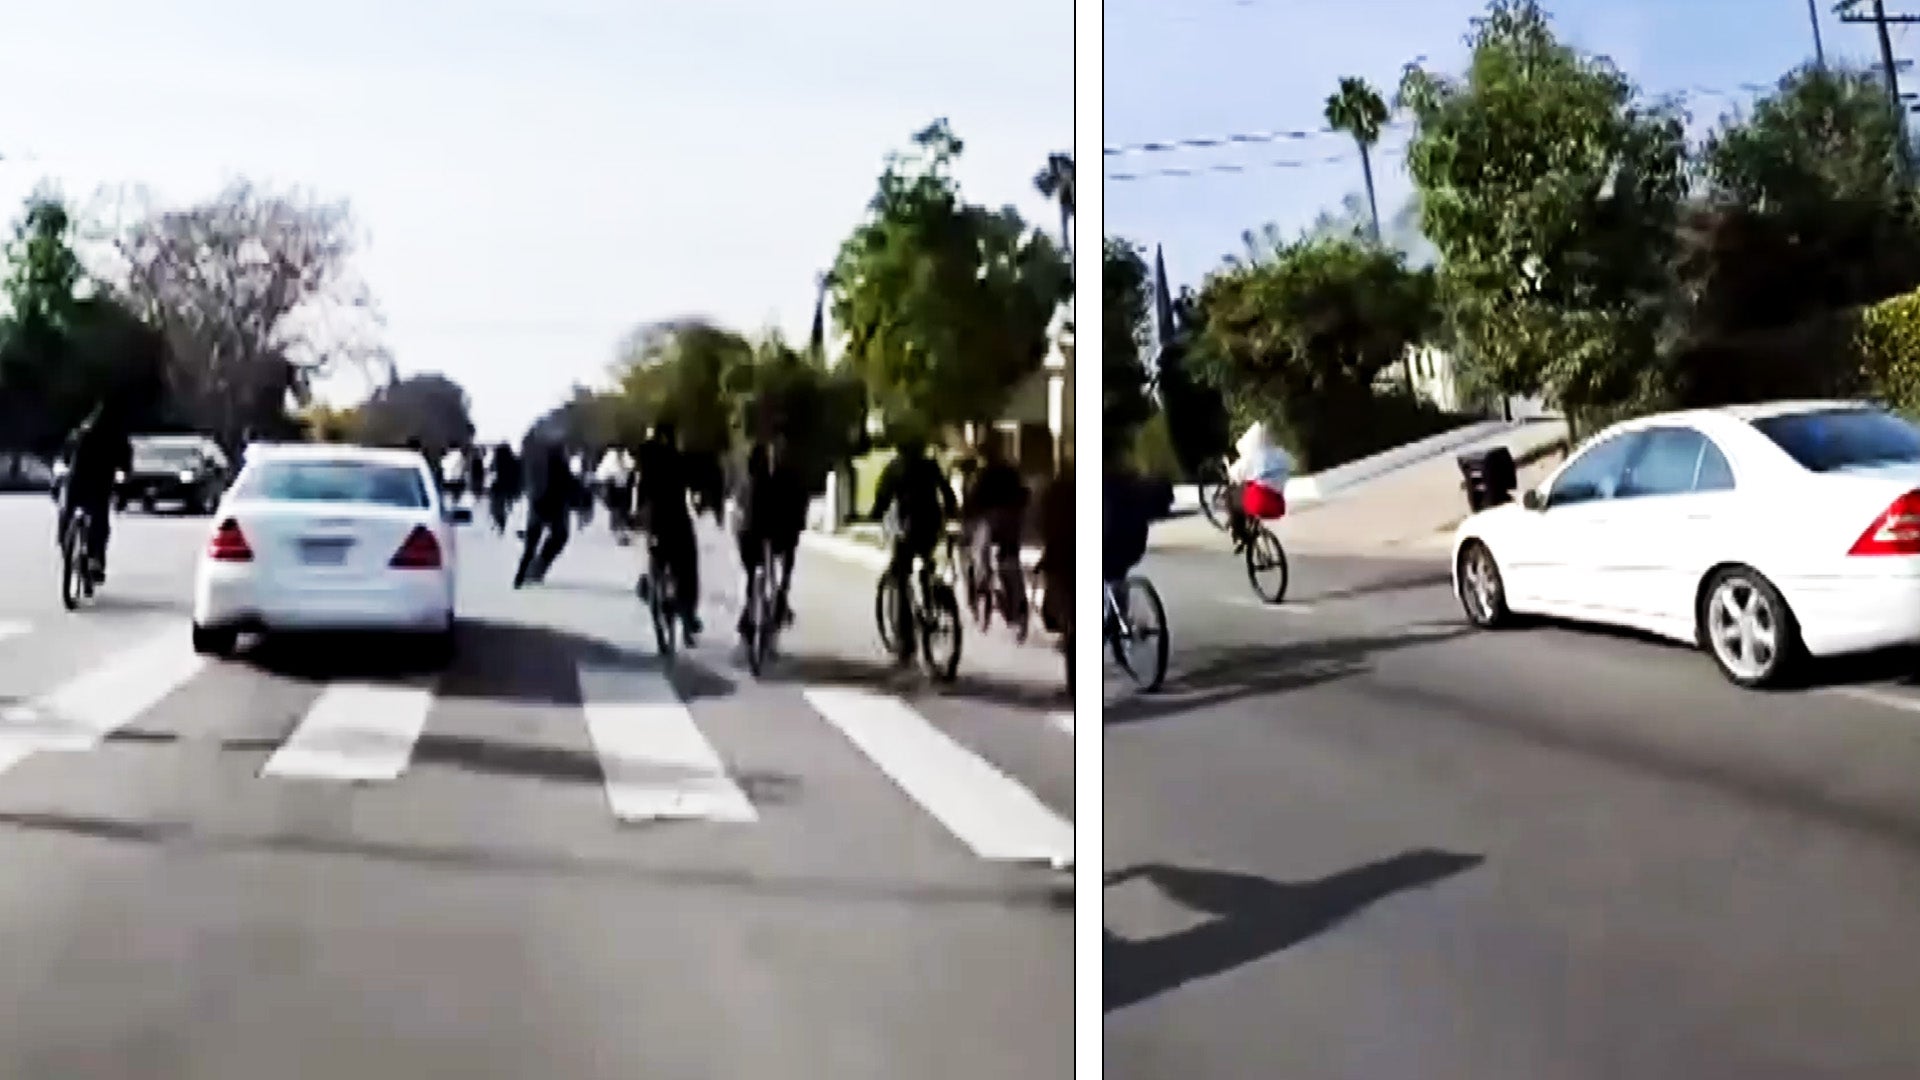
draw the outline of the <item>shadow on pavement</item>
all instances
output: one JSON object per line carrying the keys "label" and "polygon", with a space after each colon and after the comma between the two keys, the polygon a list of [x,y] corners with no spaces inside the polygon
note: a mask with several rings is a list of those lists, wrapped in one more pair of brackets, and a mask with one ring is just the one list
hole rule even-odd
{"label": "shadow on pavement", "polygon": [[1064,685],[1064,671],[1060,687],[1002,679],[966,670],[964,655],[954,684],[936,683],[920,667],[901,668],[882,656],[867,660],[813,654],[777,655],[759,679],[764,683],[851,683],[884,690],[906,697],[922,694],[948,699],[977,701],[1013,708],[1036,708],[1071,707],[1072,700]]}
{"label": "shadow on pavement", "polygon": [[63,835],[167,848],[171,852],[210,854],[255,853],[354,858],[469,875],[558,878],[618,886],[673,889],[835,905],[866,904],[1034,910],[1071,913],[1071,901],[1058,882],[1037,880],[1030,883],[973,886],[878,879],[763,874],[741,869],[638,865],[622,861],[531,850],[444,844],[408,844],[287,832],[247,835],[204,832],[185,821],[146,822],[104,816],[17,812],[0,814],[0,829]]}
{"label": "shadow on pavement", "polygon": [[[1441,642],[1475,632],[1461,624],[1436,630],[1289,642],[1281,644],[1252,644],[1195,650],[1199,663],[1170,677],[1159,693],[1125,698],[1105,704],[1103,723],[1107,726],[1123,725],[1216,706],[1252,697],[1304,688],[1348,677],[1370,670],[1369,658],[1382,652]],[[1174,653],[1180,652],[1175,638]]]}
{"label": "shadow on pavement", "polygon": [[1147,864],[1107,873],[1104,882],[1108,887],[1139,878],[1150,882],[1172,901],[1215,918],[1189,929],[1144,941],[1127,941],[1107,931],[1104,944],[1104,1011],[1111,1013],[1185,985],[1252,963],[1325,932],[1361,910],[1393,894],[1426,887],[1479,865],[1484,857],[1420,849],[1305,883],[1284,883],[1246,873]]}
{"label": "shadow on pavement", "polygon": [[1438,587],[1451,587],[1452,579],[1447,567],[1443,565],[1437,568],[1393,574],[1382,578],[1320,592],[1290,597],[1303,603],[1309,603],[1352,599]]}

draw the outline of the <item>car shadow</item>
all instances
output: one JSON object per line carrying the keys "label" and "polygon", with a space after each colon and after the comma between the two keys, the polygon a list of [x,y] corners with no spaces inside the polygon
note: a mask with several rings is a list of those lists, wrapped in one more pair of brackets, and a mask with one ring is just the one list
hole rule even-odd
{"label": "car shadow", "polygon": [[[1887,684],[1920,688],[1920,647],[1906,646],[1842,656],[1809,659],[1796,674],[1777,689],[1789,692],[1850,685]],[[1635,628],[1568,619],[1530,616],[1516,619],[1516,628],[1546,629],[1581,638],[1611,641],[1661,650],[1674,655],[1694,654],[1707,671],[1715,671],[1715,661],[1705,650]]]}
{"label": "car shadow", "polygon": [[1127,696],[1105,703],[1103,725],[1125,725],[1213,707],[1248,698],[1311,687],[1360,674],[1371,669],[1370,658],[1384,652],[1442,642],[1475,632],[1461,623],[1389,634],[1353,636],[1272,644],[1244,644],[1196,650],[1190,665],[1168,678],[1158,693]]}
{"label": "car shadow", "polygon": [[1108,872],[1103,881],[1108,888],[1137,878],[1151,882],[1171,901],[1213,918],[1187,929],[1148,940],[1128,940],[1104,931],[1103,1012],[1112,1013],[1186,985],[1254,963],[1328,931],[1364,909],[1395,894],[1427,887],[1480,865],[1484,856],[1418,849],[1304,883],[1289,883],[1240,872],[1145,864]]}

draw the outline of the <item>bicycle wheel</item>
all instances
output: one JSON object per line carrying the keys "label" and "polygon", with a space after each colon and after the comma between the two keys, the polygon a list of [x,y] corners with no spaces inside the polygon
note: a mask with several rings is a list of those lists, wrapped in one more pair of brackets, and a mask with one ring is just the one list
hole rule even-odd
{"label": "bicycle wheel", "polygon": [[1249,582],[1257,596],[1269,604],[1283,603],[1289,583],[1289,568],[1284,550],[1277,536],[1264,525],[1250,522],[1251,538],[1244,550],[1244,559]]}
{"label": "bicycle wheel", "polygon": [[63,605],[69,611],[76,609],[86,587],[86,562],[87,556],[85,540],[86,527],[85,516],[76,512],[70,517],[67,529],[61,545],[62,553],[61,592]]}
{"label": "bicycle wheel", "polygon": [[962,649],[962,620],[957,600],[951,588],[942,582],[933,582],[926,588],[926,602],[918,618],[923,657],[930,671],[938,681],[950,682],[955,679]]}
{"label": "bicycle wheel", "polygon": [[675,593],[674,581],[671,575],[662,572],[663,568],[656,565],[649,570],[652,581],[648,601],[658,649],[663,657],[672,657],[676,650],[676,622],[673,616]]}
{"label": "bicycle wheel", "polygon": [[1201,510],[1207,521],[1217,529],[1226,530],[1230,519],[1229,502],[1231,488],[1228,483],[1224,468],[1216,461],[1202,468],[1196,482],[1197,494]]}
{"label": "bicycle wheel", "polygon": [[1121,666],[1143,692],[1156,692],[1164,682],[1169,652],[1164,606],[1155,587],[1144,577],[1135,576],[1127,579],[1125,635],[1111,637],[1112,647]]}
{"label": "bicycle wheel", "polygon": [[747,598],[747,628],[746,653],[750,671],[757,677],[762,673],[769,651],[771,637],[767,582],[769,577],[768,569],[763,565],[752,572]]}
{"label": "bicycle wheel", "polygon": [[876,623],[883,646],[888,655],[897,655],[900,638],[897,626],[897,591],[891,576],[883,573],[877,585],[875,604],[875,615]]}

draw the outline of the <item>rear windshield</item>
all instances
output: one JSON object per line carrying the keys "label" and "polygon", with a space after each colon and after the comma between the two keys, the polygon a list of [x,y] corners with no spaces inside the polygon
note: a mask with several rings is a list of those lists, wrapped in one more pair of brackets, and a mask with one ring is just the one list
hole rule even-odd
{"label": "rear windshield", "polygon": [[205,453],[199,446],[191,444],[143,444],[135,441],[132,445],[132,457],[134,468],[138,470],[161,469],[175,470],[197,466]]}
{"label": "rear windshield", "polygon": [[1819,474],[1849,468],[1891,464],[1920,463],[1920,427],[1891,413],[1874,409],[1836,409],[1776,416],[1753,421],[1753,426],[1773,441],[1802,466]]}
{"label": "rear windshield", "polygon": [[236,493],[242,499],[320,503],[355,503],[414,509],[428,508],[428,493],[419,470],[415,467],[363,462],[331,461],[271,461],[261,463],[247,474]]}

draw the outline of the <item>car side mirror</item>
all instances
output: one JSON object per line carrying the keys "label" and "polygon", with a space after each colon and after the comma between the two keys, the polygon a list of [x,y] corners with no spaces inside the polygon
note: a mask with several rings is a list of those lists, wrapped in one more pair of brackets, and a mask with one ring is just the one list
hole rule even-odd
{"label": "car side mirror", "polygon": [[1549,502],[1538,488],[1527,489],[1523,495],[1522,500],[1523,507],[1530,511],[1545,511]]}
{"label": "car side mirror", "polygon": [[457,505],[449,509],[448,514],[449,519],[456,525],[465,524],[470,524],[472,520],[472,508],[462,505]]}

